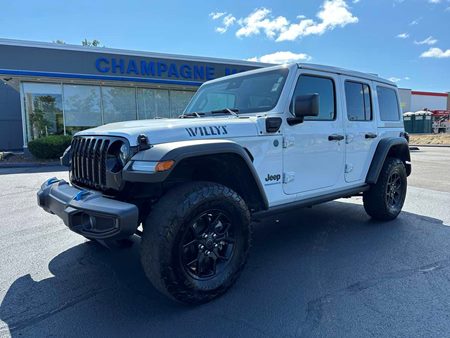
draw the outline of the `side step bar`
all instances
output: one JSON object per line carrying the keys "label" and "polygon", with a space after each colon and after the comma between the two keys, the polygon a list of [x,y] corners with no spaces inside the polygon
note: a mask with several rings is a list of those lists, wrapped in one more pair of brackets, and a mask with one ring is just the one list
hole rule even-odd
{"label": "side step bar", "polygon": [[310,207],[314,205],[323,203],[331,201],[340,198],[345,198],[354,196],[368,190],[370,187],[369,185],[365,185],[354,188],[343,190],[336,192],[324,195],[313,197],[298,201],[275,206],[270,208],[266,210],[255,212],[257,213],[252,214],[252,219],[257,220],[264,217],[271,216],[282,213],[292,210],[301,208]]}

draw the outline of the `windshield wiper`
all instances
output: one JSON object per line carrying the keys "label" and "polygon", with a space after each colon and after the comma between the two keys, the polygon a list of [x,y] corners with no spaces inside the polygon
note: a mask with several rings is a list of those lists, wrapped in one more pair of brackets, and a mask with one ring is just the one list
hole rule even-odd
{"label": "windshield wiper", "polygon": [[218,114],[229,113],[229,114],[234,116],[238,116],[238,114],[239,110],[237,109],[223,108],[225,109],[211,111],[210,113],[213,114]]}
{"label": "windshield wiper", "polygon": [[205,115],[205,113],[192,112],[190,113],[185,113],[187,114],[184,113],[179,116],[179,118],[200,118],[200,117]]}

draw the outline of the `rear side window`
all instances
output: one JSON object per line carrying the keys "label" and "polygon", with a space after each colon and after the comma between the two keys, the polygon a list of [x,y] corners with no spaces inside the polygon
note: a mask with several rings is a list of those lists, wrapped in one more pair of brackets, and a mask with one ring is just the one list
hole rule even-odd
{"label": "rear side window", "polygon": [[380,117],[382,121],[397,121],[400,119],[400,115],[398,102],[397,95],[395,90],[390,88],[378,86],[377,91],[378,101],[380,113]]}
{"label": "rear side window", "polygon": [[[305,117],[305,120],[314,120],[325,121],[334,120],[336,115],[335,92],[334,81],[329,78],[307,75],[300,75],[298,79],[294,93],[293,100],[294,100],[296,96],[303,95],[319,94],[319,116],[310,117],[312,116]],[[291,101],[291,113],[292,111],[293,104]]]}
{"label": "rear side window", "polygon": [[351,121],[368,121],[372,120],[372,114],[371,95],[369,86],[366,84],[350,81],[345,81],[345,90],[347,113],[348,119]]}

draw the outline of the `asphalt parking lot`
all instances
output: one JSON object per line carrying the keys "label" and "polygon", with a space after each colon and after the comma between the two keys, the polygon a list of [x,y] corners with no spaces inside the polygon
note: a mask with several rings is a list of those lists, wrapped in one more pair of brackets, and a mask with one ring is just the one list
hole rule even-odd
{"label": "asphalt parking lot", "polygon": [[92,243],[69,231],[58,218],[45,213],[37,207],[35,194],[42,181],[53,176],[67,178],[66,172],[53,172],[56,168],[34,169],[0,169],[0,336],[46,337],[51,336],[77,337],[82,336],[223,337],[340,336],[349,337],[382,336],[386,337],[449,336],[450,332],[450,167],[450,148],[423,148],[412,153],[413,169],[404,212],[392,223],[373,222],[365,213],[360,198],[336,201],[269,219],[255,225],[254,243],[249,261],[240,279],[227,294],[215,301],[198,307],[189,307],[173,303],[157,293],[146,279],[140,266],[138,237],[130,249],[113,252]]}

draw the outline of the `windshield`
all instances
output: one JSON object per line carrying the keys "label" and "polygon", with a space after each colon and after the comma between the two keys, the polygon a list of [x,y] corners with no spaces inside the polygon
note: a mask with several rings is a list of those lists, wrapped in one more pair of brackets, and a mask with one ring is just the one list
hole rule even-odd
{"label": "windshield", "polygon": [[276,105],[284,85],[288,72],[287,68],[275,70],[233,78],[223,80],[219,82],[208,84],[201,87],[185,110],[183,114],[198,113],[209,113],[229,109],[241,114],[267,111],[273,109]]}

